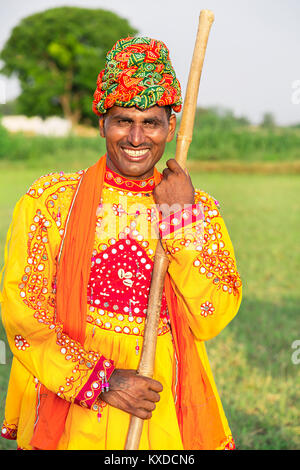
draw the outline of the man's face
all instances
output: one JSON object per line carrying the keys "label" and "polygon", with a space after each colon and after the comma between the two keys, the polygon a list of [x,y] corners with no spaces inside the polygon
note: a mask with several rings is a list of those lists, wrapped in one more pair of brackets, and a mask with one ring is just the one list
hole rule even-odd
{"label": "man's face", "polygon": [[171,115],[169,121],[164,107],[154,106],[143,111],[134,107],[126,108],[114,106],[99,120],[100,135],[106,139],[107,157],[107,166],[112,170],[123,176],[130,177],[134,179],[145,179],[153,175],[153,168],[162,156],[165,148],[165,144],[173,139],[176,126],[176,119],[175,115]]}

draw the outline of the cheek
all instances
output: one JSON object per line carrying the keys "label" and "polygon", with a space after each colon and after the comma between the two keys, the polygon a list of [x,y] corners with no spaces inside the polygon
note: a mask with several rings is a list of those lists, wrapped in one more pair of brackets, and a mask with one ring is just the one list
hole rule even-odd
{"label": "cheek", "polygon": [[159,131],[155,131],[151,130],[152,131],[146,131],[144,132],[145,142],[148,142],[152,144],[152,146],[161,147],[164,143],[166,138],[166,134],[163,132]]}
{"label": "cheek", "polygon": [[154,137],[153,135],[152,141],[155,145],[158,151],[161,151],[161,149],[164,149],[167,139],[167,134],[163,133],[157,133]]}
{"label": "cheek", "polygon": [[125,139],[127,135],[127,133],[126,129],[123,129],[119,127],[109,126],[105,129],[105,137],[107,141],[110,145],[116,145],[121,141]]}

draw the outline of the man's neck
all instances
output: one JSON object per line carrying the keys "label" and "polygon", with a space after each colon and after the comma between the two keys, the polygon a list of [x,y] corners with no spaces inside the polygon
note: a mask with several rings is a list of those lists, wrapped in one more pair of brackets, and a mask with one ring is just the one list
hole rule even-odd
{"label": "man's neck", "polygon": [[106,159],[106,164],[107,168],[108,168],[114,172],[127,179],[133,180],[137,180],[137,181],[141,180],[145,180],[151,178],[154,174],[154,167],[152,168],[144,174],[140,175],[136,175],[124,174],[117,168],[109,158],[108,155]]}

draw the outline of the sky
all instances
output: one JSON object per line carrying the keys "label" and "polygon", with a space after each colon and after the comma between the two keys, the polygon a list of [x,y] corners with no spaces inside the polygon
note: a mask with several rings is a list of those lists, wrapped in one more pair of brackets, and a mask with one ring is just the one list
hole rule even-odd
{"label": "sky", "polygon": [[[265,112],[272,112],[278,125],[288,125],[300,122],[300,64],[299,60],[300,44],[300,0],[180,0],[107,0],[20,0],[0,1],[0,49],[4,45],[12,29],[21,19],[34,13],[58,6],[79,6],[89,8],[100,8],[110,10],[129,20],[142,36],[147,36],[164,41],[170,50],[170,56],[183,90],[184,97],[197,30],[200,10],[209,9],[214,12],[215,20],[210,33],[200,86],[198,100],[198,105],[204,107],[216,106],[232,110],[236,116],[245,116],[254,124],[260,123]],[[2,93],[4,88],[7,101],[15,97],[19,92],[18,80],[1,77]]]}

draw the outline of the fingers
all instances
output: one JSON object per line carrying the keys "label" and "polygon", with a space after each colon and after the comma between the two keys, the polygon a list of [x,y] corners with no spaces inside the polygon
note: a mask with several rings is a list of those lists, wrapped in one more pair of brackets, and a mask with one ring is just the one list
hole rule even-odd
{"label": "fingers", "polygon": [[169,159],[166,163],[167,167],[162,172],[164,179],[168,179],[169,176],[174,175],[180,176],[184,176],[190,179],[190,176],[187,169],[182,167],[177,163],[175,159]]}
{"label": "fingers", "polygon": [[186,169],[184,169],[179,165],[175,159],[169,159],[166,163],[167,167],[173,172],[179,174],[183,172],[186,174],[188,174],[187,173]]}
{"label": "fingers", "polygon": [[110,405],[129,413],[142,419],[147,419],[151,418],[152,414],[156,407],[156,403],[160,401],[160,393],[163,389],[162,384],[158,381],[138,374],[136,370],[129,370],[115,369],[114,373],[111,375],[110,382],[111,386],[109,392],[102,392],[101,396],[104,401]]}
{"label": "fingers", "polygon": [[158,393],[162,392],[163,388],[162,384],[158,381],[157,380],[142,376],[139,376],[139,378],[145,379],[147,382],[149,390],[151,390]]}
{"label": "fingers", "polygon": [[155,409],[157,404],[160,400],[160,392],[164,389],[161,383],[153,379],[141,376],[139,376],[140,380],[141,378],[146,386],[147,387],[143,387],[144,391],[143,392],[143,396],[138,399],[136,398],[137,400],[131,412],[133,414],[138,417],[142,419],[149,419],[152,417],[152,413]]}
{"label": "fingers", "polygon": [[147,394],[146,398],[152,402],[156,403],[160,401],[160,394],[151,390],[149,390]]}
{"label": "fingers", "polygon": [[139,418],[144,420],[146,419],[150,419],[152,416],[152,412],[145,409],[144,409],[138,408],[140,409],[135,409],[129,413]]}
{"label": "fingers", "polygon": [[175,159],[169,159],[166,163],[167,166],[172,172],[179,173],[183,170],[182,169]]}
{"label": "fingers", "polygon": [[138,417],[142,419],[149,419],[152,417],[152,413],[155,409],[156,408],[156,404],[150,401],[145,400],[141,402],[140,402],[138,407],[133,408],[131,412],[131,414],[133,414]]}

